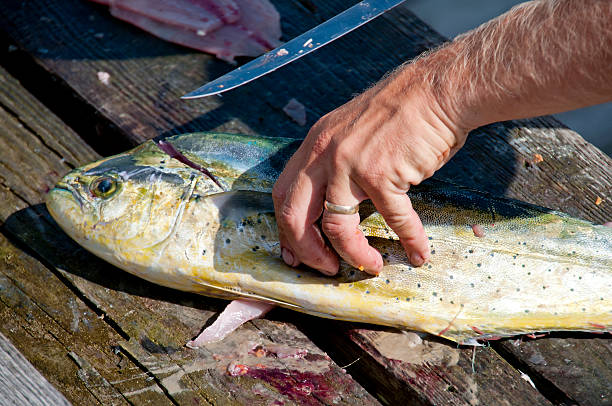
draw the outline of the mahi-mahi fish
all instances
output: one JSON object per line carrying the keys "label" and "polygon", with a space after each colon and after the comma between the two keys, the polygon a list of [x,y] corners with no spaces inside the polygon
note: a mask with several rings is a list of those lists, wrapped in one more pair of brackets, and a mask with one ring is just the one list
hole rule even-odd
{"label": "mahi-mahi fish", "polygon": [[[534,205],[490,195],[442,182],[431,181],[412,188],[409,194],[430,238],[431,259],[422,267],[411,267],[398,238],[370,204],[362,204],[360,227],[372,245],[381,252],[385,264],[378,276],[369,275],[344,263],[336,276],[326,276],[305,267],[294,269],[282,263],[271,195],[272,185],[299,144],[295,139],[211,133],[195,133],[148,141],[127,152],[100,160],[68,173],[50,192],[46,201],[50,213],[67,234],[92,253],[126,271],[159,285],[216,297],[241,300],[233,305],[251,303],[255,309],[241,321],[229,321],[233,329],[243,321],[262,314],[274,304],[320,317],[370,323],[426,332],[463,344],[477,344],[478,340],[549,331],[607,332],[612,329],[612,229]],[[212,332],[213,340],[226,333]],[[191,343],[200,344],[212,338],[208,337]]]}

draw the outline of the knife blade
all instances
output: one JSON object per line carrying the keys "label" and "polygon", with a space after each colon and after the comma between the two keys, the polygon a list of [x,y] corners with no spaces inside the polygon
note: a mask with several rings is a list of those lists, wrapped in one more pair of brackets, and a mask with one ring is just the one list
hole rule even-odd
{"label": "knife blade", "polygon": [[183,99],[193,99],[218,94],[235,88],[256,79],[298,59],[339,38],[375,18],[405,1],[406,0],[364,0],[321,24],[246,64],[216,79],[181,97]]}

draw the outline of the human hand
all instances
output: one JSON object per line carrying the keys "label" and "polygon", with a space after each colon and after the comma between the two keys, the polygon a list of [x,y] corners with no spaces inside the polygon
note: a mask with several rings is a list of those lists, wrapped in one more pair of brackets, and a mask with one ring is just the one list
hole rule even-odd
{"label": "human hand", "polygon": [[[563,111],[612,100],[612,83],[609,79],[612,56],[609,45],[612,33],[608,28],[612,9],[611,3],[594,0],[579,2],[549,0],[527,2],[407,65],[361,95],[327,115],[316,123],[275,184],[273,194],[283,258],[288,264],[296,266],[301,262],[329,274],[338,272],[338,258],[321,236],[322,229],[339,255],[352,265],[375,274],[382,268],[382,259],[358,229],[359,215],[334,214],[323,210],[324,201],[350,207],[369,197],[390,226],[395,231],[414,266],[423,264],[429,255],[424,229],[406,194],[407,189],[433,174],[464,144],[468,130],[496,121],[522,118]],[[315,224],[322,213],[321,231]]]}
{"label": "human hand", "polygon": [[[358,226],[360,221],[359,214],[337,214],[324,209],[324,200],[339,205],[353,206],[369,198],[398,236],[412,264],[420,267],[430,256],[425,230],[406,193],[411,185],[419,184],[447,162],[464,143],[468,130],[455,119],[451,108],[443,104],[413,67],[408,65],[354,99],[323,117],[314,125],[298,150],[290,160],[274,186],[273,195],[283,258],[291,267],[303,263],[330,275],[337,273],[339,266],[338,258],[322,237],[321,229],[337,253],[348,263],[371,274],[377,274],[383,266],[381,254],[370,245]],[[322,214],[320,231],[316,223]]]}

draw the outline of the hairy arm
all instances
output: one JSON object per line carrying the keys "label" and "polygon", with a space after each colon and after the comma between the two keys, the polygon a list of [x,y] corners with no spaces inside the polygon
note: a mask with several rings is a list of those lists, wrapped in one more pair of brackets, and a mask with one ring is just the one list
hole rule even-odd
{"label": "hairy arm", "polygon": [[[314,126],[275,184],[273,194],[283,258],[289,264],[295,266],[301,262],[331,275],[338,271],[337,254],[353,266],[375,274],[382,268],[382,258],[358,229],[359,215],[340,214],[329,209],[323,210],[325,200],[338,205],[351,206],[369,198],[398,236],[411,262],[420,266],[430,257],[425,230],[406,193],[410,187],[429,177],[449,160],[464,143],[469,130],[488,123],[557,112],[612,100],[612,0],[541,0],[521,4],[505,14],[402,66],[365,92],[320,119]],[[325,234],[334,251],[327,244],[321,233]],[[316,226],[321,217],[321,227]]]}
{"label": "hairy arm", "polygon": [[612,100],[612,2],[608,0],[541,0],[521,4],[499,17],[457,38],[437,51],[416,61],[412,69],[423,72],[435,95],[450,110],[449,115],[456,117],[469,129],[493,122],[560,112]]}

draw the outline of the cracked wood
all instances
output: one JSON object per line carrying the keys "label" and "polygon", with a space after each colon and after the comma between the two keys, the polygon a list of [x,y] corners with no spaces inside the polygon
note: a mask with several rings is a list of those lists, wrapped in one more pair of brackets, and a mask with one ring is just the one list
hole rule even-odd
{"label": "cracked wood", "polygon": [[[27,3],[23,6],[15,0],[10,0],[0,14],[9,37],[33,59],[32,63],[47,73],[50,86],[57,79],[71,89],[80,103],[87,103],[100,115],[105,129],[119,129],[111,132],[117,145],[124,145],[126,140],[134,144],[161,134],[208,130],[225,130],[249,133],[303,137],[308,127],[299,127],[283,115],[282,107],[294,96],[307,107],[310,125],[318,117],[342,103],[399,64],[444,40],[402,6],[301,61],[221,97],[213,97],[195,102],[180,101],[177,97],[232,68],[206,55],[191,52],[142,34],[111,18],[98,6],[78,1]],[[612,161],[578,135],[550,117],[494,124],[474,131],[465,146],[437,175],[453,182],[543,205],[598,222],[609,221],[612,216]],[[368,369],[360,370],[359,381],[375,383],[370,388],[382,401],[402,392],[427,404],[446,397],[447,386],[426,386],[423,382],[406,378],[405,366],[397,364],[394,371],[387,367],[390,361],[377,355],[370,344],[371,336],[364,332],[348,333],[342,329],[330,328],[321,333],[319,320],[308,319],[301,328],[309,337],[322,336],[320,343],[334,342],[340,350],[351,350],[347,363],[363,356],[378,373],[368,373]],[[603,352],[603,373],[590,374],[591,350],[600,346],[598,339],[583,337],[574,341],[560,337],[562,343],[572,343],[571,362],[579,367],[569,376],[551,368],[529,362],[528,351],[506,351],[506,356],[529,369],[525,371],[560,390],[570,398],[594,404],[610,400],[611,357]],[[344,1],[332,1],[324,3],[275,2],[281,14],[286,39],[301,33],[347,7]],[[538,340],[538,351],[548,364],[561,365],[564,359],[553,340]],[[491,352],[491,368],[521,388],[520,373]],[[486,380],[478,383],[477,397],[482,404],[495,403],[504,396],[504,386],[484,388]],[[23,206],[32,188],[16,184],[10,187],[24,195],[21,199],[9,192],[10,199]],[[97,80],[98,70],[111,73],[108,87]],[[99,128],[92,125],[90,137],[101,137]],[[535,345],[533,341],[522,341],[518,346],[526,349]],[[41,89],[38,98],[54,100]],[[601,388],[597,393],[581,390],[589,387]],[[458,402],[469,404],[469,398],[457,396]],[[70,98],[65,98],[65,104],[76,103]],[[396,382],[390,387],[384,386],[387,381]],[[604,201],[596,206],[597,196]],[[502,346],[515,345],[503,341]]]}

